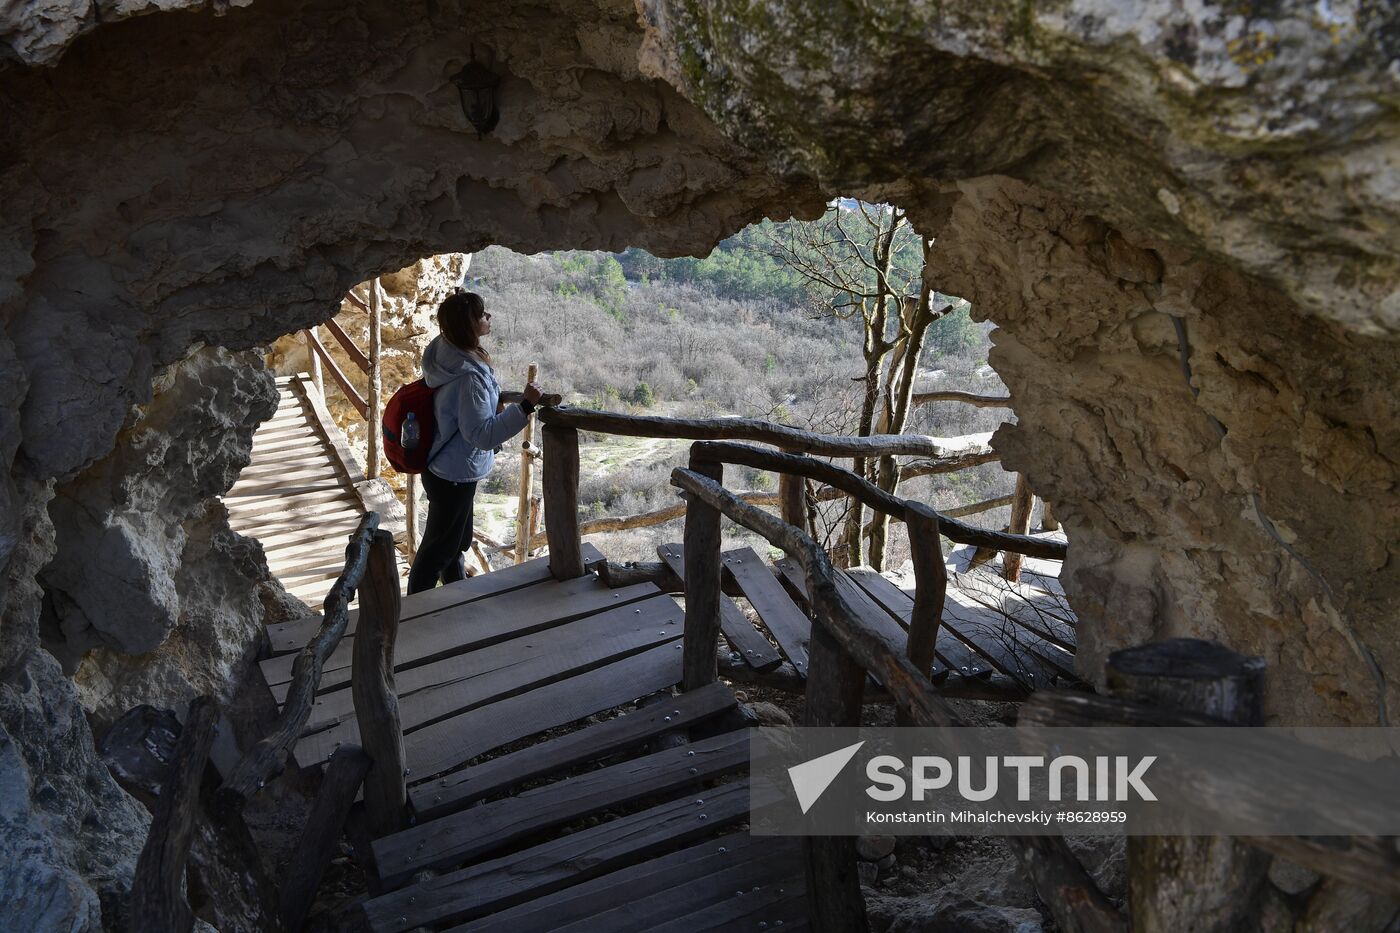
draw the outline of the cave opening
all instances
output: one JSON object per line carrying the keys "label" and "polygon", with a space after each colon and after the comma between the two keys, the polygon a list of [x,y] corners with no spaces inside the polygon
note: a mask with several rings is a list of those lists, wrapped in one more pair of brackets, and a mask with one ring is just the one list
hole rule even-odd
{"label": "cave opening", "polygon": [[[652,251],[659,256],[699,255],[763,216],[820,217],[833,191],[906,207],[918,231],[937,238],[929,266],[938,291],[970,301],[973,329],[997,323],[985,361],[1017,402],[1014,422],[977,408],[953,434],[994,433],[1001,464],[1051,501],[1074,544],[1062,576],[1078,617],[1075,672],[1102,689],[1111,652],[1177,635],[1210,639],[1268,664],[1262,710],[1269,723],[1372,724],[1396,706],[1397,476],[1396,200],[1388,11],[1275,4],[1223,18],[1163,7],[1081,18],[1050,9],[879,8],[817,18],[792,5],[754,10],[674,1],[457,7],[261,3],[55,17],[24,8],[0,25],[0,201],[0,455],[0,688],[0,784],[23,789],[5,815],[4,891],[43,891],[20,906],[14,927],[95,929],[118,920],[147,818],[98,759],[93,738],[135,703],[180,709],[196,694],[227,695],[262,624],[306,611],[265,573],[283,531],[262,536],[262,552],[230,531],[219,496],[237,480],[255,429],[279,420],[280,389],[258,358],[280,336],[323,327],[330,311],[367,275],[456,249]],[[645,319],[673,355],[610,381],[600,375],[576,401],[649,410],[684,403],[711,345],[681,326],[689,309],[654,295]],[[584,444],[584,520],[652,511],[670,484],[660,466],[615,484],[618,461],[645,453]],[[715,380],[734,402],[698,415],[792,415],[806,399],[778,385],[785,361],[756,338]],[[568,336],[532,356],[567,352],[605,373],[613,361],[591,332],[628,332],[583,290],[553,296]],[[471,131],[451,81],[476,42],[492,50],[501,76],[498,123],[486,134]],[[933,492],[939,507],[978,503],[984,489]],[[739,491],[778,496],[736,468]],[[511,490],[498,489],[497,514],[509,528]],[[281,449],[296,452],[303,435],[285,423]],[[860,400],[830,406],[849,421]],[[244,514],[268,513],[254,495]]]}

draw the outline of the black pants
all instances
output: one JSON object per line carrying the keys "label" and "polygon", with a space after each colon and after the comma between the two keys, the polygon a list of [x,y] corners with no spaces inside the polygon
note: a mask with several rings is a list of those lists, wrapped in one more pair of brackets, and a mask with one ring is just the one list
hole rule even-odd
{"label": "black pants", "polygon": [[424,470],[421,479],[429,504],[426,527],[410,571],[407,590],[409,594],[431,589],[440,581],[445,584],[463,579],[465,575],[463,552],[472,546],[473,506],[477,482],[457,483],[439,477],[428,470]]}

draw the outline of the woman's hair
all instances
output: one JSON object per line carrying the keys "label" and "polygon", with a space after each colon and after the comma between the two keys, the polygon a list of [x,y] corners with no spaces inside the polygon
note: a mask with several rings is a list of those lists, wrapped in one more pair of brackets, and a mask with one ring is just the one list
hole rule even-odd
{"label": "woman's hair", "polygon": [[475,292],[458,291],[444,300],[437,311],[437,319],[441,333],[451,344],[464,351],[475,355],[490,365],[490,356],[480,342],[477,332],[477,326],[485,313],[484,299]]}

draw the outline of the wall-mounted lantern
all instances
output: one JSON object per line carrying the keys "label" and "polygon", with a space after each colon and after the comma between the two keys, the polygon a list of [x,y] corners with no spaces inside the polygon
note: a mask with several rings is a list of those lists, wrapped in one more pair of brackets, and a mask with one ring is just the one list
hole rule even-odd
{"label": "wall-mounted lantern", "polygon": [[473,48],[471,60],[450,79],[459,91],[462,109],[467,120],[476,130],[479,138],[494,129],[500,119],[496,96],[501,78],[486,66],[476,61]]}

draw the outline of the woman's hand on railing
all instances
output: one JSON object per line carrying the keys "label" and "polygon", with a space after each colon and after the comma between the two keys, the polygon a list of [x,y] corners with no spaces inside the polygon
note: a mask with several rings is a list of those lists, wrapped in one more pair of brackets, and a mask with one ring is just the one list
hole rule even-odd
{"label": "woman's hand on railing", "polygon": [[542,399],[543,395],[541,388],[534,382],[529,382],[526,386],[522,394],[524,399],[532,405],[538,405]]}

